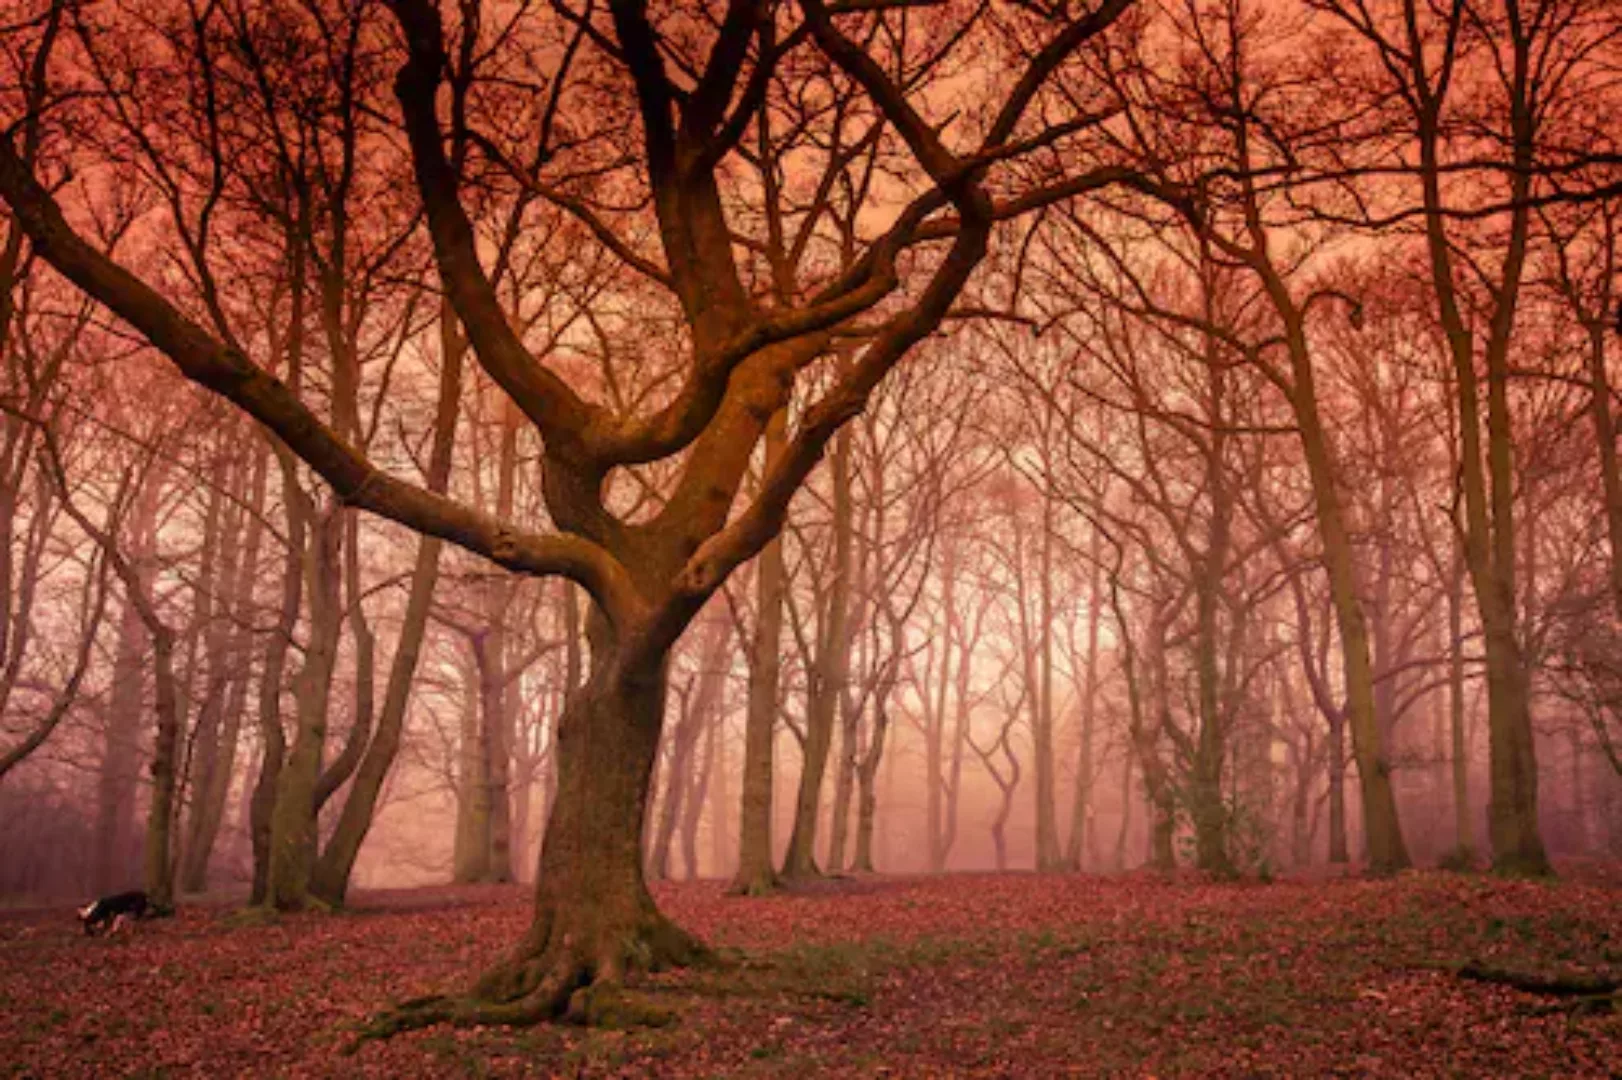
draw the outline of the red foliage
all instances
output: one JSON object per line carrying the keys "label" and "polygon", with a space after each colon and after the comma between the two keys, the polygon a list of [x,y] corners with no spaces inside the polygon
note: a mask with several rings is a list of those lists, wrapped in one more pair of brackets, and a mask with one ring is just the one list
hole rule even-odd
{"label": "red foliage", "polygon": [[1464,961],[1541,975],[1622,975],[1622,892],[1603,884],[1539,884],[1417,873],[1384,883],[1352,880],[1229,886],[1148,878],[1013,875],[831,881],[792,896],[728,899],[715,884],[659,887],[661,905],[732,957],[728,967],[656,975],[639,989],[679,1018],[671,1027],[621,1032],[569,1028],[416,1032],[342,1056],[357,1021],[389,1002],[458,986],[523,930],[529,909],[522,889],[448,889],[362,896],[355,914],[288,918],[257,926],[225,909],[186,907],[175,920],[143,923],[122,940],[85,939],[68,911],[0,915],[0,1056],[16,1074],[39,1077],[270,1074],[288,1076],[849,1074],[1055,1075],[1128,1074],[1612,1075],[1622,1057],[1622,1016],[1571,1011],[1556,1001],[1453,975]]}

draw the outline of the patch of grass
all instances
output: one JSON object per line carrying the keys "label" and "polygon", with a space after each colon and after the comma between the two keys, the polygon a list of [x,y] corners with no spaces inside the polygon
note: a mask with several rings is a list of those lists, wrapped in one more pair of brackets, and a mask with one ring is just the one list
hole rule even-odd
{"label": "patch of grass", "polygon": [[226,926],[233,929],[256,928],[277,925],[281,920],[281,916],[276,910],[268,906],[261,905],[240,908],[233,911],[223,919]]}

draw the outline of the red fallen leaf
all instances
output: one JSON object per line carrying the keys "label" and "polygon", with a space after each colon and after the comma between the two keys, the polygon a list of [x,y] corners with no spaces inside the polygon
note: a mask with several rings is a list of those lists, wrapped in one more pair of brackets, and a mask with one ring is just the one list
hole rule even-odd
{"label": "red fallen leaf", "polygon": [[205,909],[183,911],[186,934],[146,933],[110,949],[56,931],[57,913],[0,914],[0,1042],[14,1071],[65,1078],[151,1071],[212,1075],[435,1076],[470,1072],[611,1075],[930,1075],[1199,1074],[1317,1075],[1359,1067],[1390,1074],[1607,1076],[1622,1057],[1622,1027],[1615,1018],[1536,1014],[1524,993],[1456,980],[1447,967],[1473,957],[1528,971],[1559,955],[1583,958],[1584,970],[1622,963],[1622,907],[1616,887],[1569,882],[1540,886],[1419,874],[1388,882],[1286,882],[1267,889],[1148,878],[1012,875],[829,882],[812,892],[751,900],[729,899],[713,883],[655,888],[667,912],[717,945],[752,949],[737,970],[662,973],[644,986],[681,1016],[675,1028],[613,1034],[568,1028],[417,1032],[340,1059],[334,1052],[353,1022],[392,1000],[465,984],[469,968],[501,954],[527,921],[525,889],[433,890],[360,898],[365,917],[290,919],[269,927],[234,927]]}

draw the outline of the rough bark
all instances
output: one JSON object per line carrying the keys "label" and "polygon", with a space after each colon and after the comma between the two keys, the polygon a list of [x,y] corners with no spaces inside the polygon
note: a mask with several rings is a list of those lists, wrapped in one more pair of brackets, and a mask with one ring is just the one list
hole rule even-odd
{"label": "rough bark", "polygon": [[544,839],[536,885],[534,920],[515,952],[481,976],[468,999],[433,998],[412,1003],[379,1021],[373,1034],[444,1021],[521,1024],[561,1015],[592,1022],[617,1002],[610,989],[632,972],[689,963],[706,955],[703,947],[659,912],[646,888],[641,847],[642,822],[663,719],[667,675],[663,657],[628,657],[598,614],[594,613],[592,657],[588,682],[567,708],[559,724],[560,790]]}

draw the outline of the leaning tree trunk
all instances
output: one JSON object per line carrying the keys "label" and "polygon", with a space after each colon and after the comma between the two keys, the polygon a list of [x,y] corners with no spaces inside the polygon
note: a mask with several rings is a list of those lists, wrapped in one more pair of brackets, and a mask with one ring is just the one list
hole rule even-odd
{"label": "leaning tree trunk", "polygon": [[400,745],[405,719],[438,576],[438,564],[442,541],[426,536],[419,543],[406,611],[399,634],[376,731],[356,773],[355,778],[331,836],[316,865],[310,889],[323,902],[336,907],[345,901],[353,869],[363,842],[372,825],[382,789]]}

